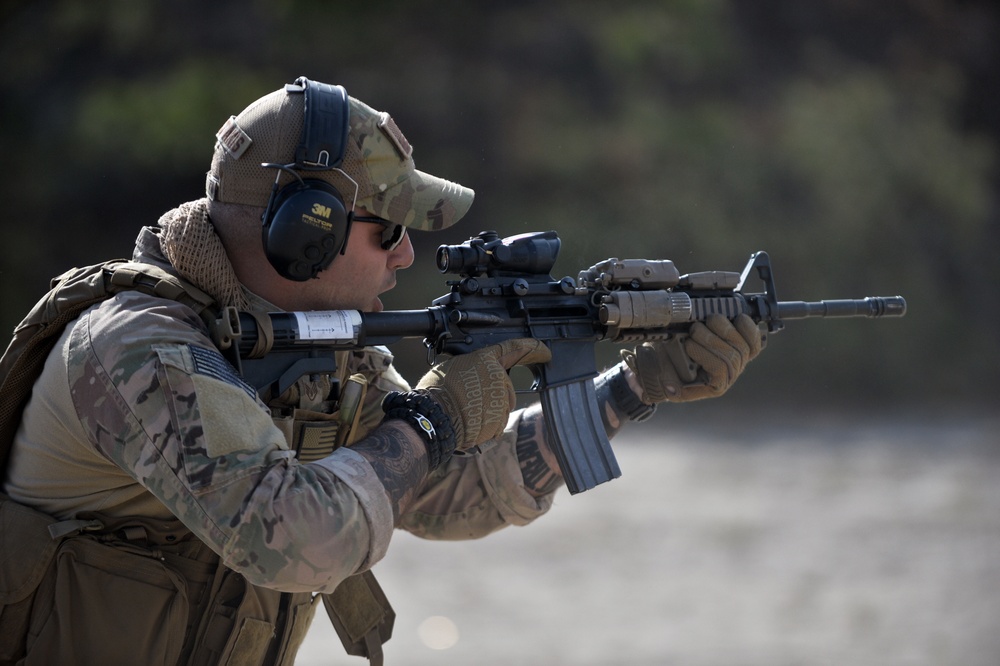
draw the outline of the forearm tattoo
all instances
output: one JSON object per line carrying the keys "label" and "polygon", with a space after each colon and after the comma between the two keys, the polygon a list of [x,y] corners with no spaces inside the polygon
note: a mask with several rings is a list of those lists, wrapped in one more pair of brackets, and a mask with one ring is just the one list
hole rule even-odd
{"label": "forearm tattoo", "polygon": [[540,407],[536,405],[526,409],[525,413],[519,421],[516,444],[516,452],[525,488],[533,497],[540,497],[554,491],[563,483],[554,455],[545,443],[543,418]]}
{"label": "forearm tattoo", "polygon": [[402,422],[389,421],[373,431],[369,436],[352,445],[351,449],[366,458],[383,484],[392,506],[394,523],[398,524],[400,516],[416,496],[428,473],[428,458],[426,448],[409,425]]}
{"label": "forearm tattoo", "polygon": [[[516,451],[525,487],[533,496],[538,497],[550,493],[563,483],[556,459],[546,440],[544,418],[540,406],[536,404],[526,409],[519,422]],[[597,405],[608,437],[613,437],[629,417],[614,396],[610,386],[610,379],[621,370],[617,366],[608,370],[595,380],[595,393]]]}
{"label": "forearm tattoo", "polygon": [[649,404],[642,401],[638,380],[625,363],[620,363],[600,375],[595,381],[595,391],[603,422],[610,439],[627,421],[642,422],[650,419],[657,409],[657,404]]}

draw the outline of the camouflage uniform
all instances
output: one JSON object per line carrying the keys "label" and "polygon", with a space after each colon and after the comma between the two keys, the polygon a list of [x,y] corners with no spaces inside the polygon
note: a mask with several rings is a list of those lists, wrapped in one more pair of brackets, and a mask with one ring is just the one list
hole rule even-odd
{"label": "camouflage uniform", "polygon": [[[302,464],[272,417],[283,424],[293,412],[299,421],[321,419],[335,412],[335,404],[325,400],[331,378],[302,378],[292,390],[298,403],[290,406],[287,395],[275,401],[273,409],[263,404],[213,346],[200,319],[181,304],[128,291],[89,310],[66,330],[49,360],[17,434],[5,488],[11,498],[65,520],[90,509],[117,516],[179,517],[199,537],[254,583],[284,590],[331,591],[345,576],[370,567],[385,555],[393,526],[391,510],[380,481],[361,456],[344,447],[319,460]],[[478,455],[458,456],[434,473],[415,505],[402,517],[400,527],[430,539],[478,538],[508,524],[526,524],[549,509],[550,501],[537,502],[524,491],[514,450],[516,413],[503,437],[484,446]],[[394,369],[387,349],[343,353],[345,374],[364,373],[371,384],[361,422],[364,432],[381,422],[380,399],[388,390],[406,390],[407,384]],[[156,263],[153,231],[142,233],[134,259]]]}
{"label": "camouflage uniform", "polygon": [[[266,406],[214,347],[200,318],[182,304],[129,290],[92,308],[68,326],[46,362],[15,438],[4,489],[13,500],[69,523],[92,512],[111,518],[181,519],[183,526],[253,585],[289,592],[330,592],[348,576],[370,568],[385,555],[394,526],[431,539],[477,538],[509,524],[526,524],[549,509],[552,497],[537,501],[524,490],[515,451],[516,412],[506,432],[475,455],[456,456],[432,474],[419,497],[395,526],[384,487],[363,457],[344,446],[324,456],[337,406],[329,397],[334,377],[307,377]],[[407,389],[386,349],[373,348],[340,353],[340,377],[362,372],[370,384],[359,425],[361,438],[381,421],[380,399],[387,391]],[[159,251],[157,232],[145,228],[138,239],[134,260],[169,268]],[[306,436],[317,425],[324,438]]]}

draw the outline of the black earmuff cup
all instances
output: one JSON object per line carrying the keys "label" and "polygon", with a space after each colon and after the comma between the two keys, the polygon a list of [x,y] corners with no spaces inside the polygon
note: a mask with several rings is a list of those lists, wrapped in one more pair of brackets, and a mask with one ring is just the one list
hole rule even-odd
{"label": "black earmuff cup", "polygon": [[294,181],[280,190],[272,206],[274,212],[262,228],[264,249],[269,261],[282,276],[295,281],[304,281],[310,279],[329,266],[345,245],[349,225],[348,212],[336,189],[325,182],[317,180]]}

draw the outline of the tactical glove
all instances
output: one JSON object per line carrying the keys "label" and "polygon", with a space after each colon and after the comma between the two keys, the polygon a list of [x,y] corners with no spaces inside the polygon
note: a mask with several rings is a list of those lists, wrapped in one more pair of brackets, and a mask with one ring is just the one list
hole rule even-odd
{"label": "tactical glove", "polygon": [[696,322],[686,335],[679,335],[667,341],[645,342],[633,351],[622,351],[622,357],[635,374],[641,388],[640,399],[648,405],[665,401],[684,402],[719,396],[726,392],[742,372],[748,362],[757,356],[763,347],[762,335],[758,327],[748,315],[740,315],[732,323],[722,315],[716,314],[708,317],[704,323]]}
{"label": "tactical glove", "polygon": [[471,353],[453,357],[433,367],[419,382],[416,389],[425,392],[441,405],[450,418],[455,435],[457,449],[471,448],[499,436],[506,426],[509,415],[516,403],[514,387],[506,371],[514,366],[549,362],[552,354],[545,345],[537,340],[525,338],[509,340]]}

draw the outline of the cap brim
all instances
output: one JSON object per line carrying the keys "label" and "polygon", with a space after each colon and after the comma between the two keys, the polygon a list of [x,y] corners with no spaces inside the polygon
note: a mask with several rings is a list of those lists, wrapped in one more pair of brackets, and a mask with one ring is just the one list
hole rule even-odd
{"label": "cap brim", "polygon": [[414,200],[414,211],[428,211],[424,216],[417,216],[415,220],[406,226],[415,229],[431,231],[447,228],[459,221],[470,209],[475,195],[473,190],[462,185],[415,169],[410,179],[414,184],[415,193]]}
{"label": "cap brim", "polygon": [[382,193],[358,200],[358,205],[385,219],[417,230],[434,231],[449,227],[459,221],[468,211],[474,199],[474,191],[457,183],[414,169],[404,180]]}

